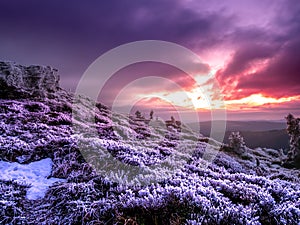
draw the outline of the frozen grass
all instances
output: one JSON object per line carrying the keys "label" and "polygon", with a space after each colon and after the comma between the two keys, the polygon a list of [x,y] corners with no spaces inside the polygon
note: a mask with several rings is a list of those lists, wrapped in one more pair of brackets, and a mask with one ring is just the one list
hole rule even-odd
{"label": "frozen grass", "polygon": [[[300,224],[300,199],[299,170],[283,168],[279,159],[285,156],[278,150],[257,148],[253,149],[246,148],[244,153],[240,153],[227,146],[223,146],[212,163],[205,168],[204,156],[210,149],[213,154],[222,143],[195,134],[185,126],[182,133],[165,129],[159,121],[152,126],[132,121],[123,115],[114,115],[104,106],[98,103],[96,109],[88,98],[76,99],[81,103],[75,105],[74,117],[72,119],[72,96],[65,93],[58,98],[35,100],[22,99],[16,100],[0,100],[0,163],[7,169],[13,165],[20,169],[39,161],[51,159],[53,163],[51,174],[39,176],[66,179],[66,182],[51,185],[43,198],[35,200],[26,198],[30,189],[30,182],[22,183],[20,177],[13,181],[3,172],[0,176],[0,224]],[[139,172],[126,174],[126,166]],[[33,173],[32,169],[30,173],[24,173],[25,177]],[[39,169],[34,165],[34,171]],[[134,180],[138,174],[138,179]]]}

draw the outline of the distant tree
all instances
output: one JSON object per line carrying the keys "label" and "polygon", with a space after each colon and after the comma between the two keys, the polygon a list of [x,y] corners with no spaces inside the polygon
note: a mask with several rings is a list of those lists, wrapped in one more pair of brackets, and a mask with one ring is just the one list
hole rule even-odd
{"label": "distant tree", "polygon": [[152,110],[151,109],[150,116],[150,120],[154,119],[153,118],[154,111]]}
{"label": "distant tree", "polygon": [[288,114],[286,118],[287,124],[287,132],[290,138],[290,148],[288,152],[288,160],[294,161],[292,160],[296,159],[299,155],[300,157],[300,127],[299,122],[300,124],[300,118],[295,118],[292,114]]}
{"label": "distant tree", "polygon": [[176,120],[175,119],[172,115],[171,118],[172,123],[175,123]]}
{"label": "distant tree", "polygon": [[141,118],[142,116],[141,112],[138,110],[135,112],[136,118]]}
{"label": "distant tree", "polygon": [[239,132],[232,132],[229,137],[229,145],[235,152],[240,153],[244,153],[246,149],[246,145],[245,144],[244,139]]}

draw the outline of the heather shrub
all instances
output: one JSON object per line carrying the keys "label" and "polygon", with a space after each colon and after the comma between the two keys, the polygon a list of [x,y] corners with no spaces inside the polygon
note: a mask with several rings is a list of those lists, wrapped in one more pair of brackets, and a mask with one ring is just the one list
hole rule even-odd
{"label": "heather shrub", "polygon": [[246,148],[246,146],[243,138],[239,132],[232,132],[229,137],[229,145],[235,152],[240,154],[245,152]]}

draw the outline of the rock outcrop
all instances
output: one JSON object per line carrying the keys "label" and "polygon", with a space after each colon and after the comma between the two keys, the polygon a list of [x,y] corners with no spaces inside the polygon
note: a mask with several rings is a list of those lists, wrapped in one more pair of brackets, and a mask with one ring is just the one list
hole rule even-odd
{"label": "rock outcrop", "polygon": [[49,66],[34,66],[36,65],[27,66],[19,65],[15,63],[11,62],[0,62],[0,98],[6,98],[13,99],[17,98],[40,97],[44,97],[59,90],[59,79],[58,70],[53,68]]}

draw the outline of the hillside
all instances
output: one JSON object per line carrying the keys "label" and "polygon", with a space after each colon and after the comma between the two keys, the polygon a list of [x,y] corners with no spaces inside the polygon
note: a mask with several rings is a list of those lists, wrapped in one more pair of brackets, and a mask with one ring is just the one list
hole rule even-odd
{"label": "hillside", "polygon": [[[31,67],[26,67],[11,63],[0,63],[0,175],[0,224],[254,224],[300,224],[300,170],[288,169],[281,166],[282,159],[279,151],[273,149],[247,148],[245,153],[239,154],[227,148],[220,148],[221,144],[211,139],[200,136],[186,125],[182,125],[181,131],[165,128],[164,121],[158,120],[151,121],[149,125],[114,112],[100,103],[95,103],[86,97],[74,95],[63,90],[56,84],[58,77],[55,70],[49,67],[35,67],[34,73]],[[20,85],[17,78],[21,77],[34,78]],[[33,178],[38,177],[38,184]]]}

